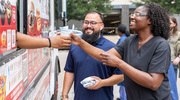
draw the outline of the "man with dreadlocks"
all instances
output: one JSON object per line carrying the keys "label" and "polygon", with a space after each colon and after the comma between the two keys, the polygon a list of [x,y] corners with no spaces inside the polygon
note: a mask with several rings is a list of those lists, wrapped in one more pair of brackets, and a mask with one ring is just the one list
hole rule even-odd
{"label": "man with dreadlocks", "polygon": [[138,34],[136,35],[127,37],[124,41],[106,52],[89,44],[83,40],[73,34],[71,34],[73,44],[78,45],[82,49],[88,54],[94,58],[100,61],[105,65],[117,67],[121,69],[124,73],[125,88],[127,95],[127,100],[171,100],[169,80],[168,77],[168,71],[170,64],[171,59],[170,51],[170,47],[167,41],[169,37],[169,33],[170,29],[169,26],[170,24],[168,15],[162,7],[154,3],[149,3],[151,4],[146,4],[139,7],[133,12],[135,13],[130,15],[130,29],[134,30]]}

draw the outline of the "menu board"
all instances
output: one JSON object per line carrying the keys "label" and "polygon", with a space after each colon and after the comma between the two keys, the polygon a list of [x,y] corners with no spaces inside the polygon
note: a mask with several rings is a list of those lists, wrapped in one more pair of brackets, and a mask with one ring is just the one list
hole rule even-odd
{"label": "menu board", "polygon": [[6,52],[16,48],[16,0],[0,0],[0,54],[2,54]]}
{"label": "menu board", "polygon": [[50,89],[49,91],[49,86],[50,76],[49,78],[50,74],[49,76],[50,66],[48,66],[48,67],[43,74],[41,78],[38,82],[36,86],[32,89],[31,88],[32,92],[30,93],[29,93],[27,98],[25,99],[28,100],[50,100],[51,98],[49,94]]}
{"label": "menu board", "polygon": [[[28,28],[28,33],[30,36],[37,37],[47,37],[49,36],[48,32],[49,28],[49,0],[28,0],[27,5],[28,3],[27,18],[28,24],[27,22]],[[28,82],[31,82],[32,80],[43,66],[50,57],[49,48],[43,48],[39,49],[28,49]]]}
{"label": "menu board", "polygon": [[[5,62],[1,65],[0,66],[0,100],[18,100],[32,81],[49,60],[50,56],[51,49],[47,48],[42,48],[40,49],[30,49],[26,50],[23,54],[16,52],[12,54],[13,58],[9,58],[7,62]],[[11,51],[16,48],[16,0],[0,0],[0,55],[8,52]],[[28,34],[32,36],[39,37],[43,37],[44,33],[48,33],[49,27],[49,0],[28,0],[27,4],[28,10]],[[33,92],[35,95],[28,94],[31,95],[35,100],[39,100],[41,97],[46,98],[50,98],[48,94],[49,94],[49,83],[50,79],[49,74],[50,70],[50,66],[49,66],[42,78],[40,80],[36,87],[35,91]],[[16,57],[14,54],[16,54],[17,53]],[[47,34],[45,35],[48,36]]]}
{"label": "menu board", "polygon": [[40,36],[40,35],[42,36],[44,32],[48,31],[49,27],[49,8],[47,7],[49,7],[48,3],[49,5],[49,0],[28,0],[28,34],[32,36]]}
{"label": "menu board", "polygon": [[22,55],[19,56],[13,59],[5,65],[6,67],[6,76],[7,74],[6,83],[6,100],[17,100],[20,95],[22,94],[23,90],[23,78],[22,74],[23,76],[22,65]]}
{"label": "menu board", "polygon": [[[9,58],[9,61],[5,63],[1,63],[0,68],[0,100],[18,100],[21,96],[25,90],[35,77],[45,65],[48,61],[47,61],[50,55],[50,51],[46,51],[50,49],[45,49],[41,51],[38,49],[32,49],[31,53],[30,51],[29,53],[27,49],[24,53],[20,54],[14,58],[13,59]],[[47,93],[46,90],[48,91],[50,90],[47,90],[49,82],[49,74],[44,76],[48,76],[47,78],[43,77],[45,78],[39,79],[44,81],[36,87],[40,87],[40,85],[42,85],[41,87],[45,89],[42,91],[43,90],[39,91],[38,89],[36,96],[40,95],[38,94],[38,90],[41,94],[43,93]],[[44,73],[48,74],[49,73],[49,69],[47,73],[47,71]],[[36,99],[34,100],[38,100],[40,99]],[[37,98],[39,97],[35,97]],[[39,52],[41,53],[38,53]]]}
{"label": "menu board", "polygon": [[6,94],[6,79],[7,77],[5,69],[6,71],[5,67],[6,69],[5,65],[4,65],[0,67],[0,73],[1,71],[0,76],[0,100],[5,100]]}

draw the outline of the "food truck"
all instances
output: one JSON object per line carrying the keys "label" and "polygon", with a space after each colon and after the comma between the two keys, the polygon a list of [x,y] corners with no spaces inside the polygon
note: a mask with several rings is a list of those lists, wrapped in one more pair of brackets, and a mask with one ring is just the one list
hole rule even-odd
{"label": "food truck", "polygon": [[58,57],[58,49],[50,48],[26,49],[22,49],[18,48],[16,43],[17,39],[17,31],[35,37],[46,38],[54,36],[56,34],[54,30],[54,0],[0,0],[0,100],[44,100],[57,99],[57,95],[58,79],[57,77],[60,71],[60,65]]}

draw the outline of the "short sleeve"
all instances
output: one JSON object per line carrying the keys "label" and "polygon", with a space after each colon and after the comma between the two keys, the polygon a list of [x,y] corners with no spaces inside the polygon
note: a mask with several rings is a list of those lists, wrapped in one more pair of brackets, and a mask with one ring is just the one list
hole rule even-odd
{"label": "short sleeve", "polygon": [[72,52],[70,48],[68,55],[66,63],[64,70],[68,72],[74,72],[74,65],[72,57]]}
{"label": "short sleeve", "polygon": [[124,51],[124,46],[126,42],[124,42],[128,39],[126,39],[120,43],[116,46],[114,48],[121,56],[123,59]]}
{"label": "short sleeve", "polygon": [[170,49],[169,45],[167,41],[164,41],[160,42],[155,51],[152,57],[152,59],[150,63],[148,73],[167,73],[168,70],[170,65],[171,59]]}
{"label": "short sleeve", "polygon": [[126,52],[123,50],[127,49],[128,46],[127,46],[131,40],[132,40],[137,36],[130,36],[128,37],[123,41],[114,47],[114,48],[121,56],[123,60],[124,56],[124,52]]}
{"label": "short sleeve", "polygon": [[115,74],[119,75],[120,74],[124,74],[120,69],[115,67],[115,71],[114,69],[113,74]]}

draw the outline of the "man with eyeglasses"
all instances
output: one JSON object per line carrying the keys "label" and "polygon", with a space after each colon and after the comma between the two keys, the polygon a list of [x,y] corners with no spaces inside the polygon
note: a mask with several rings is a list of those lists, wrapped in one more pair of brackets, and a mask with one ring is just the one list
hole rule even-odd
{"label": "man with eyeglasses", "polygon": [[[74,82],[74,91],[75,95],[74,96],[74,100],[113,100],[113,85],[123,81],[124,77],[124,76],[119,68],[115,68],[108,66],[104,65],[100,62],[91,57],[80,48],[77,46],[72,44],[70,48],[66,64],[64,69],[65,71],[64,81],[63,85],[63,89],[61,99],[64,100],[68,100],[68,94],[73,82]],[[82,39],[83,39],[92,45],[98,48],[100,48],[106,51],[110,49],[115,46],[115,44],[106,39],[102,36],[101,32],[104,26],[103,19],[103,17],[100,12],[92,11],[88,13],[87,12],[85,19],[83,23],[83,27],[82,31],[83,31]],[[91,86],[85,88],[80,82],[87,77],[91,77],[97,80],[95,84]]]}

